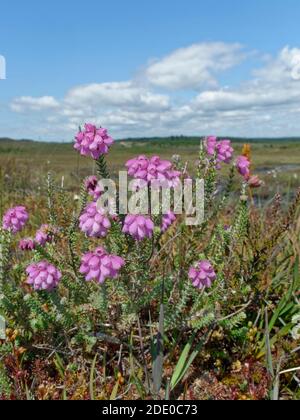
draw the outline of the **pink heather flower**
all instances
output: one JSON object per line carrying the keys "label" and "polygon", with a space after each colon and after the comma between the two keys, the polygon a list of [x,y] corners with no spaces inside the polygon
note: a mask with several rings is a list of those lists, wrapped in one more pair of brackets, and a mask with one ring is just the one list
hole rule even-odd
{"label": "pink heather flower", "polygon": [[54,266],[46,261],[40,261],[42,262],[30,264],[26,270],[28,277],[27,283],[33,286],[34,290],[46,290],[50,291],[54,289],[58,284],[62,276],[59,270]]}
{"label": "pink heather flower", "polygon": [[217,142],[217,137],[213,136],[210,136],[206,138],[205,143],[207,153],[211,156],[214,156],[216,150]]}
{"label": "pink heather flower", "polygon": [[[171,170],[166,171],[165,174],[167,185],[170,187],[175,187],[179,184],[180,180],[181,172],[176,170],[171,169]],[[162,180],[162,184],[164,181],[165,180]]]}
{"label": "pink heather flower", "polygon": [[172,224],[176,221],[176,217],[174,213],[170,211],[170,212],[166,213],[168,214],[163,215],[162,220],[162,225],[161,229],[162,233],[165,233]]}
{"label": "pink heather flower", "polygon": [[169,187],[174,186],[178,183],[181,172],[174,170],[173,165],[170,161],[165,160],[161,160],[159,156],[155,156],[149,159],[142,155],[137,158],[129,160],[126,164],[128,170],[128,174],[134,178],[149,183],[153,181],[158,181],[160,186],[166,183]]}
{"label": "pink heather flower", "polygon": [[205,144],[208,155],[213,156],[216,154],[217,162],[220,163],[224,162],[225,163],[229,164],[232,158],[234,150],[231,145],[231,141],[229,140],[224,140],[218,141],[216,136],[211,136],[206,139],[206,140]]}
{"label": "pink heather flower", "polygon": [[259,188],[263,185],[263,181],[257,176],[251,176],[248,181],[248,184],[250,188]]}
{"label": "pink heather flower", "polygon": [[91,237],[102,238],[106,236],[107,232],[111,225],[110,221],[106,215],[104,209],[97,209],[97,202],[92,202],[86,207],[83,213],[79,218],[80,224],[80,228],[87,236]]}
{"label": "pink heather flower", "polygon": [[243,156],[239,156],[237,159],[236,164],[238,172],[246,179],[244,180],[248,180],[250,175],[250,162],[247,157]]}
{"label": "pink heather flower", "polygon": [[213,282],[216,278],[216,274],[210,262],[205,260],[197,263],[195,267],[192,267],[189,271],[189,277],[195,287],[201,289],[204,287],[211,287],[211,286]]}
{"label": "pink heather flower", "polygon": [[231,146],[231,141],[229,140],[223,140],[219,142],[218,142],[216,146],[217,154],[217,159],[219,163],[223,162],[229,164],[232,158],[234,150]]}
{"label": "pink heather flower", "polygon": [[35,245],[34,241],[30,238],[25,238],[27,239],[22,239],[19,243],[19,249],[23,251],[31,251],[35,249]]}
{"label": "pink heather flower", "polygon": [[85,128],[84,131],[81,131],[76,135],[75,140],[74,148],[78,151],[84,156],[90,156],[95,160],[99,159],[100,156],[108,153],[110,147],[115,141],[108,135],[106,128],[101,128],[97,129],[95,125],[89,124],[85,124]]}
{"label": "pink heather flower", "polygon": [[100,181],[99,182],[96,176],[90,176],[90,177],[86,179],[85,184],[86,189],[90,196],[91,195],[92,196],[94,200],[98,200],[104,192],[104,190],[103,186]]}
{"label": "pink heather flower", "polygon": [[149,159],[142,155],[134,159],[132,159],[127,162],[125,166],[127,167],[129,175],[137,179],[139,179],[147,181]]}
{"label": "pink heather flower", "polygon": [[22,230],[24,227],[29,218],[29,216],[24,206],[17,206],[17,207],[9,209],[4,215],[3,220],[3,229],[8,230],[9,230],[14,234],[15,234]]}
{"label": "pink heather flower", "polygon": [[173,168],[173,164],[169,161],[165,160],[161,160],[158,156],[154,156],[149,160],[147,180],[148,182],[155,181],[159,181],[160,185],[164,185],[165,182],[168,187],[175,187],[179,181],[181,175],[181,171],[177,171]]}
{"label": "pink heather flower", "polygon": [[99,282],[99,283],[103,283],[107,278],[114,279],[118,276],[120,269],[125,265],[125,261],[121,257],[113,255],[109,255],[101,246],[92,252],[89,252],[82,256],[81,262],[80,273],[85,276],[86,281],[90,281],[95,280]]}
{"label": "pink heather flower", "polygon": [[43,246],[45,246],[47,242],[48,243],[52,242],[54,238],[54,236],[57,232],[57,229],[54,228],[46,224],[45,224],[41,226],[41,227],[36,233],[35,240],[38,245]]}
{"label": "pink heather flower", "polygon": [[127,215],[124,222],[123,233],[131,235],[136,241],[141,241],[145,238],[152,238],[154,229],[154,224],[150,217],[146,216],[138,215]]}

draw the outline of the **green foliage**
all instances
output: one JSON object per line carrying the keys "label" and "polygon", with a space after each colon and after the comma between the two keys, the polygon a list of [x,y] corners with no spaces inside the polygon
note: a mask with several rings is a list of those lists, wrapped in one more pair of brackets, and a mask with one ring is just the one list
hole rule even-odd
{"label": "green foliage", "polygon": [[219,325],[229,332],[231,331],[235,331],[236,333],[236,328],[242,325],[247,318],[247,316],[245,312],[242,312],[238,314],[233,316],[230,318],[219,322]]}
{"label": "green foliage", "polygon": [[100,177],[104,179],[109,179],[110,177],[106,161],[104,156],[102,154],[97,161],[97,170]]}
{"label": "green foliage", "polygon": [[11,394],[11,389],[12,385],[9,377],[8,377],[2,364],[0,364],[0,398],[3,397],[9,398],[9,397]]}

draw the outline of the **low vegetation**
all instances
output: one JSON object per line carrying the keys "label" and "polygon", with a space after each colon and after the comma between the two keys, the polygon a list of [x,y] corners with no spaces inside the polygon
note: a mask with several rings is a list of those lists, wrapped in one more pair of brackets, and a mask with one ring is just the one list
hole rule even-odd
{"label": "low vegetation", "polygon": [[[181,139],[117,142],[111,146],[108,134],[101,133],[101,141],[107,140],[107,149],[99,149],[93,159],[81,157],[73,151],[70,144],[46,144],[23,142],[0,141],[0,209],[3,220],[0,236],[0,398],[5,399],[97,399],[135,399],[230,400],[299,399],[300,285],[300,237],[299,142],[255,142],[244,146],[242,142],[225,143],[216,139]],[[101,196],[101,178],[116,177],[118,169],[127,169],[132,178],[149,177],[152,163],[159,175],[170,181],[202,177],[205,183],[205,220],[198,226],[186,226],[185,215],[143,215],[144,221],[119,215],[98,217],[95,201]],[[87,157],[92,149],[82,147],[86,135],[93,145],[99,132],[90,126],[76,136],[77,149]],[[129,162],[125,168],[126,161],[140,155],[147,155]]]}

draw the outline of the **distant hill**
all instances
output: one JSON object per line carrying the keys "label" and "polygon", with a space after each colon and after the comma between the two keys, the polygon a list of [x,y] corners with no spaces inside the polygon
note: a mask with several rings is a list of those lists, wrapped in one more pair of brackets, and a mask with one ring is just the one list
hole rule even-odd
{"label": "distant hill", "polygon": [[34,142],[34,140],[26,139],[17,139],[19,140],[8,138],[0,138],[0,140],[2,143],[5,142],[9,143],[10,142],[19,142],[23,143]]}
{"label": "distant hill", "polygon": [[[154,144],[162,143],[165,144],[178,144],[183,145],[181,144],[191,145],[198,144],[200,139],[206,136],[199,136],[195,137],[191,136],[171,136],[169,137],[162,137],[140,138],[128,138],[123,140],[124,142],[128,141],[129,142],[150,142]],[[300,137],[271,138],[246,138],[227,136],[222,136],[219,138],[226,139],[230,139],[236,143],[277,143],[284,142],[289,143],[300,142]]]}

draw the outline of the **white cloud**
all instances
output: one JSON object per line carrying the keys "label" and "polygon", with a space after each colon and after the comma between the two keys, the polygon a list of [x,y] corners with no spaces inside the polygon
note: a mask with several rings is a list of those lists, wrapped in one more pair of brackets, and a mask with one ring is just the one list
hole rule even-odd
{"label": "white cloud", "polygon": [[217,85],[216,75],[221,72],[230,68],[240,63],[243,59],[244,55],[240,44],[227,44],[219,42],[217,43],[205,43],[195,44],[188,47],[179,49],[167,56],[149,65],[145,72],[146,78],[152,85],[172,90],[191,89],[198,89],[207,85]]}
{"label": "white cloud", "polygon": [[38,111],[55,109],[59,107],[59,103],[54,97],[50,96],[36,97],[27,96],[23,96],[13,100],[11,104],[11,109],[16,112]]}
{"label": "white cloud", "polygon": [[66,104],[75,107],[86,105],[90,107],[99,107],[103,108],[111,106],[116,107],[126,106],[128,108],[142,108],[143,110],[164,109],[168,108],[169,104],[169,100],[168,96],[148,91],[146,88],[136,85],[131,81],[126,82],[117,82],[97,84],[92,84],[75,87],[68,92],[65,99]]}
{"label": "white cloud", "polygon": [[275,59],[270,58],[268,63],[266,67],[255,72],[258,77],[263,79],[271,83],[280,83],[285,81],[300,80],[300,48],[291,48],[287,46],[280,51],[278,55]]}
{"label": "white cloud", "polygon": [[[210,43],[212,44],[197,44],[176,51],[163,59],[148,66],[143,75],[147,77],[122,82],[98,83],[76,86],[67,92],[64,98],[59,100],[51,96],[35,97],[24,96],[13,100],[10,106],[13,112],[30,114],[30,132],[25,132],[21,137],[42,136],[46,139],[70,139],[79,126],[88,121],[108,127],[114,137],[119,138],[138,136],[213,134],[223,134],[245,136],[279,136],[300,135],[300,49],[285,47],[274,57],[268,57],[260,67],[253,72],[253,77],[237,86],[223,86],[217,79],[218,73],[228,69],[240,62],[244,54],[239,44]],[[193,96],[190,90],[202,88]],[[165,94],[161,88],[171,90]]]}
{"label": "white cloud", "polygon": [[222,88],[213,90],[208,90],[198,94],[192,102],[195,109],[200,109],[205,112],[210,111],[220,112],[221,111],[237,111],[244,110],[270,113],[281,110],[282,116],[299,108],[300,98],[300,73],[297,73],[300,68],[300,49],[296,48],[292,49],[285,47],[275,58],[269,59],[267,64],[261,69],[254,71],[255,78],[245,83],[234,89],[226,89]]}
{"label": "white cloud", "polygon": [[202,93],[197,96],[193,103],[199,109],[221,111],[247,108],[245,109],[254,109],[269,108],[280,106],[290,105],[299,103],[300,99],[300,89],[292,90],[285,87],[277,89],[273,87],[269,89],[265,86],[252,84],[245,89],[237,90],[229,90],[207,91]]}

